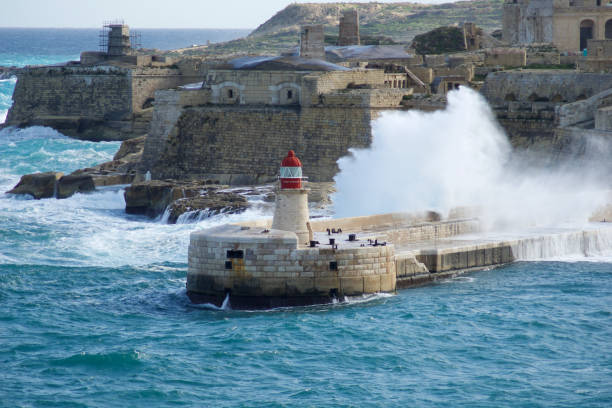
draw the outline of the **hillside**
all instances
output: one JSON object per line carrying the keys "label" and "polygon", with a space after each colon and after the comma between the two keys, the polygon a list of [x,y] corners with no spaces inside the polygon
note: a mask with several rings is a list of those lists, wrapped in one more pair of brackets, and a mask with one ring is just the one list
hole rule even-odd
{"label": "hillside", "polygon": [[501,15],[503,0],[477,0],[435,5],[429,5],[410,3],[337,3],[318,4],[314,3],[292,4],[279,12],[251,33],[249,37],[271,34],[286,30],[297,31],[301,25],[312,24],[325,24],[326,30],[337,31],[339,17],[344,9],[357,9],[360,15],[360,29],[364,35],[375,36],[379,35],[391,37],[397,41],[409,41],[416,35],[440,26],[469,21],[475,22],[487,31],[492,31],[501,27]]}
{"label": "hillside", "polygon": [[433,5],[410,3],[330,3],[321,4],[313,3],[292,4],[277,13],[245,38],[211,46],[205,53],[246,53],[279,52],[297,45],[300,26],[311,24],[324,24],[326,33],[332,38],[337,35],[339,17],[342,11],[351,8],[357,9],[360,15],[360,28],[362,37],[387,37],[397,42],[408,43],[417,35],[438,27],[467,22],[474,22],[488,33],[501,28],[503,0],[475,0]]}

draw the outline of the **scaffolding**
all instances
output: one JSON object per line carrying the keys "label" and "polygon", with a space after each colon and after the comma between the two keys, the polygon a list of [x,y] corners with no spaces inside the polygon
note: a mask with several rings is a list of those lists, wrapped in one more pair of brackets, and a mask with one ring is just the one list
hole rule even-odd
{"label": "scaffolding", "polygon": [[[102,30],[99,33],[99,51],[111,55],[127,55],[131,49],[137,49],[142,47],[140,32],[130,32],[124,20],[116,19],[118,20],[110,20],[103,22]],[[121,28],[121,35],[111,41],[111,32],[117,28]],[[127,36],[123,34],[124,29],[127,32]]]}

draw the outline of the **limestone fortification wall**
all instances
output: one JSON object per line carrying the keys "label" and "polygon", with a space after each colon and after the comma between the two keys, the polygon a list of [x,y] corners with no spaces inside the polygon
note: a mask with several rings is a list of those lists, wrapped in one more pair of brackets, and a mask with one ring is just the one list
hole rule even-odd
{"label": "limestone fortification wall", "polygon": [[283,107],[210,105],[205,107],[185,108],[173,128],[154,143],[159,150],[146,153],[155,158],[151,162],[151,171],[154,178],[188,178],[211,179],[230,184],[247,184],[273,181],[278,171],[278,163],[291,148],[298,153],[312,181],[331,181],[338,170],[337,160],[348,153],[349,147],[368,147],[371,141],[371,120],[378,112],[370,109],[343,107]]}
{"label": "limestone fortification wall", "polygon": [[111,67],[99,67],[90,69],[67,67],[27,68],[19,72],[18,79],[13,96],[14,103],[7,116],[6,124],[15,126],[40,125],[55,125],[68,135],[76,136],[81,121],[99,122],[106,120],[129,120],[131,116],[132,103],[130,71],[126,69]]}
{"label": "limestone fortification wall", "polygon": [[134,114],[143,110],[145,102],[154,96],[156,90],[163,89],[174,88],[180,85],[201,81],[201,76],[197,75],[192,76],[184,75],[176,68],[161,68],[146,67],[134,69],[131,74],[132,80],[131,84],[132,100],[132,107]]}
{"label": "limestone fortification wall", "polygon": [[485,51],[484,66],[491,66],[514,67],[521,67],[527,65],[527,53],[525,49],[521,48],[493,48]]}
{"label": "limestone fortification wall", "polygon": [[404,96],[413,94],[413,89],[353,89],[327,93],[319,97],[320,105],[329,106],[357,107],[368,108],[379,108],[399,107]]}
{"label": "limestone fortification wall", "polygon": [[599,93],[587,99],[560,106],[558,110],[558,120],[559,126],[571,126],[583,124],[595,121],[595,116],[600,108],[612,106],[612,89],[607,90]]}
{"label": "limestone fortification wall", "polygon": [[[211,89],[211,103],[234,104],[275,105],[300,104],[302,97],[303,78],[308,73],[296,71],[269,71],[247,70],[213,70],[207,74]],[[288,100],[286,91],[292,91],[292,98]],[[232,91],[232,97],[229,96],[229,91]]]}
{"label": "limestone fortification wall", "polygon": [[574,71],[554,71],[525,70],[521,71],[513,71],[493,72],[488,75],[482,92],[490,103],[494,106],[505,105],[510,101],[533,101],[537,99],[545,98],[550,101],[571,102],[581,99],[585,99],[605,90],[612,88],[612,74],[579,73]]}
{"label": "limestone fortification wall", "polygon": [[174,87],[181,84],[197,81],[200,77],[181,76],[178,69],[145,67],[131,68],[112,66],[81,67],[77,66],[50,66],[24,69],[20,71],[13,97],[14,102],[7,116],[6,124],[10,126],[24,126],[39,125],[50,126],[69,136],[93,140],[122,140],[144,134],[147,130],[151,114],[151,109],[144,109],[145,102],[152,99],[156,89]]}
{"label": "limestone fortification wall", "polygon": [[383,87],[385,78],[384,70],[375,69],[377,70],[365,70],[335,71],[322,73],[318,73],[309,75],[304,78],[306,90],[302,104],[306,106],[319,104],[319,96],[326,93],[341,89],[346,89],[351,84],[357,85],[362,84],[368,84],[372,86],[378,86]]}

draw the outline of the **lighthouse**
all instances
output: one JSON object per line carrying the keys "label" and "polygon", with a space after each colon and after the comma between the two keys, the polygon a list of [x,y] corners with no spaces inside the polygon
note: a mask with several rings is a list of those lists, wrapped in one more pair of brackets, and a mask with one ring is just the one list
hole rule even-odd
{"label": "lighthouse", "polygon": [[302,175],[302,163],[291,149],[282,161],[280,169],[280,182],[277,187],[275,209],[272,226],[273,229],[295,232],[298,237],[298,243],[303,244],[308,243],[309,239],[308,220],[309,222],[308,199],[308,190],[304,186],[304,178]]}

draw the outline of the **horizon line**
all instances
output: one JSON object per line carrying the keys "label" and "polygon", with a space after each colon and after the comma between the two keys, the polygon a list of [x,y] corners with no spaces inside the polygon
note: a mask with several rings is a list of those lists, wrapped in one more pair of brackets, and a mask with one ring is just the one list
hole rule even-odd
{"label": "horizon line", "polygon": [[[172,30],[182,29],[187,30],[255,30],[255,28],[222,28],[208,27],[204,28],[200,27],[143,27],[131,26],[128,24],[129,27],[136,30],[141,29],[157,29],[161,30],[165,29]],[[0,26],[0,29],[99,29],[103,26],[95,27],[62,27],[42,26],[38,27],[30,26]]]}

